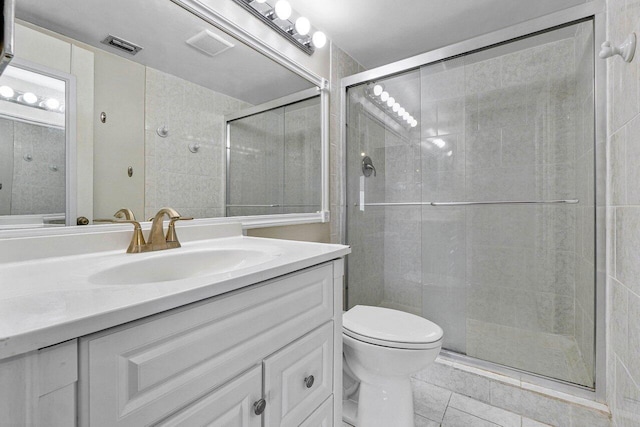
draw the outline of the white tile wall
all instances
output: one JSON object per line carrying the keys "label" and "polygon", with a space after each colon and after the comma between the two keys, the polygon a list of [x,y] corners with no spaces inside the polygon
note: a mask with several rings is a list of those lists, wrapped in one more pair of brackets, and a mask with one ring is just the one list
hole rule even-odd
{"label": "white tile wall", "polygon": [[[222,211],[225,183],[224,154],[224,115],[246,108],[249,104],[210,90],[166,73],[147,67],[146,71],[145,118],[145,217],[152,217],[162,206],[172,206],[184,216],[203,217],[224,216]],[[166,125],[170,134],[165,138],[158,136],[156,129]],[[198,143],[201,149],[196,153],[191,153],[187,146]]]}
{"label": "white tile wall", "polygon": [[[607,102],[608,112],[607,135],[607,156],[608,160],[607,181],[607,240],[608,244],[607,281],[608,306],[607,373],[607,398],[613,414],[614,424],[619,427],[635,426],[640,425],[640,282],[640,183],[638,179],[638,168],[640,160],[640,101],[638,91],[638,70],[640,66],[637,57],[630,65],[616,58],[608,59]],[[623,40],[629,32],[640,31],[640,3],[636,0],[608,0],[607,5],[607,40]]]}

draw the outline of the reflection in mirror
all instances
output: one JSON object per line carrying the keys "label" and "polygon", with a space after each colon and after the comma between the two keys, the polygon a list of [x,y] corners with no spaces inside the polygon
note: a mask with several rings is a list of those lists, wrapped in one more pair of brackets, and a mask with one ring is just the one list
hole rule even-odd
{"label": "reflection in mirror", "polygon": [[[81,0],[22,0],[17,4],[16,57],[70,73],[76,77],[78,86],[77,135],[79,148],[77,200],[78,210],[73,217],[107,218],[122,207],[130,207],[140,221],[150,217],[162,206],[172,206],[183,215],[195,218],[277,213],[273,210],[236,212],[227,209],[225,192],[237,180],[244,183],[258,177],[245,168],[227,174],[232,181],[227,181],[225,146],[225,117],[315,87],[313,83],[263,55],[171,1],[134,2],[123,0],[104,2]],[[318,153],[321,130],[321,108],[317,105],[306,111],[317,116],[304,122],[309,128],[291,133],[281,145],[279,164],[294,162],[306,149],[306,161],[318,163],[296,168],[295,174],[301,190],[310,192],[287,201],[281,197],[277,204],[299,205],[279,210],[288,214],[320,211],[321,157]],[[63,197],[46,202],[49,211],[63,212]],[[284,179],[268,183],[285,195]],[[297,144],[311,144],[298,153],[285,154]],[[61,164],[58,171],[64,183],[64,170]],[[110,41],[109,35],[118,37],[120,41]]]}
{"label": "reflection in mirror", "polygon": [[247,114],[240,113],[227,122],[227,146],[228,165],[227,216],[245,216],[249,215],[316,212],[321,210],[321,183],[319,179],[321,172],[320,97],[316,96],[311,98],[258,112],[251,108]]}
{"label": "reflection in mirror", "polygon": [[50,225],[64,225],[66,206],[66,177],[65,153],[66,149],[65,126],[65,104],[66,82],[43,74],[9,65],[0,78],[0,229],[20,227],[40,227]]}

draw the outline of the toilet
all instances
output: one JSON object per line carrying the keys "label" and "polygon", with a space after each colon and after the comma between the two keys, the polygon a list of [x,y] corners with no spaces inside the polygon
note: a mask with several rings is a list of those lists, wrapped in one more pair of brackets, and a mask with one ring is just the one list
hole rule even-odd
{"label": "toilet", "polygon": [[410,379],[411,375],[425,368],[435,360],[441,348],[443,335],[443,330],[436,324],[418,316],[404,312],[380,307],[364,306],[356,306],[343,314],[343,338],[344,374],[355,386],[348,387],[344,399],[358,391],[357,407],[349,400],[344,401],[344,420],[359,427],[414,427],[413,398]]}

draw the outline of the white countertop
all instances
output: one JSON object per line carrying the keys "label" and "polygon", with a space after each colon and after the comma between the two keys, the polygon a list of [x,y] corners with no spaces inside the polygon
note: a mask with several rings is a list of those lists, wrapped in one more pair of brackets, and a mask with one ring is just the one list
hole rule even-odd
{"label": "white countertop", "polygon": [[[210,238],[183,242],[183,248],[140,254],[126,254],[122,248],[85,254],[73,254],[56,257],[37,257],[33,259],[0,263],[0,359],[51,345],[214,296],[344,256],[351,251],[347,246],[257,238],[236,235],[231,237]],[[260,265],[242,266],[230,271],[175,280],[140,284],[97,284],[90,280],[91,275],[112,265],[148,257],[157,257],[169,252],[173,254],[204,250],[209,248],[222,249],[248,249],[266,252],[272,255]],[[8,252],[12,246],[5,241],[0,247],[0,251]],[[17,249],[25,250],[17,240],[14,245]],[[50,239],[43,244],[52,244]]]}

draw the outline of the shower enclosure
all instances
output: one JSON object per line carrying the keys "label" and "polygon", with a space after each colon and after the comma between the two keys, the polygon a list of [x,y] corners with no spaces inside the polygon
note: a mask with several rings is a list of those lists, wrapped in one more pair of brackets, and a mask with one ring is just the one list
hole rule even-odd
{"label": "shower enclosure", "polygon": [[453,356],[464,355],[483,363],[593,389],[595,384],[596,278],[596,179],[596,161],[594,93],[594,19],[586,19],[531,35],[380,77],[346,85],[346,239],[353,252],[348,258],[347,308],[360,304],[388,307],[422,315],[444,328],[444,349]]}

